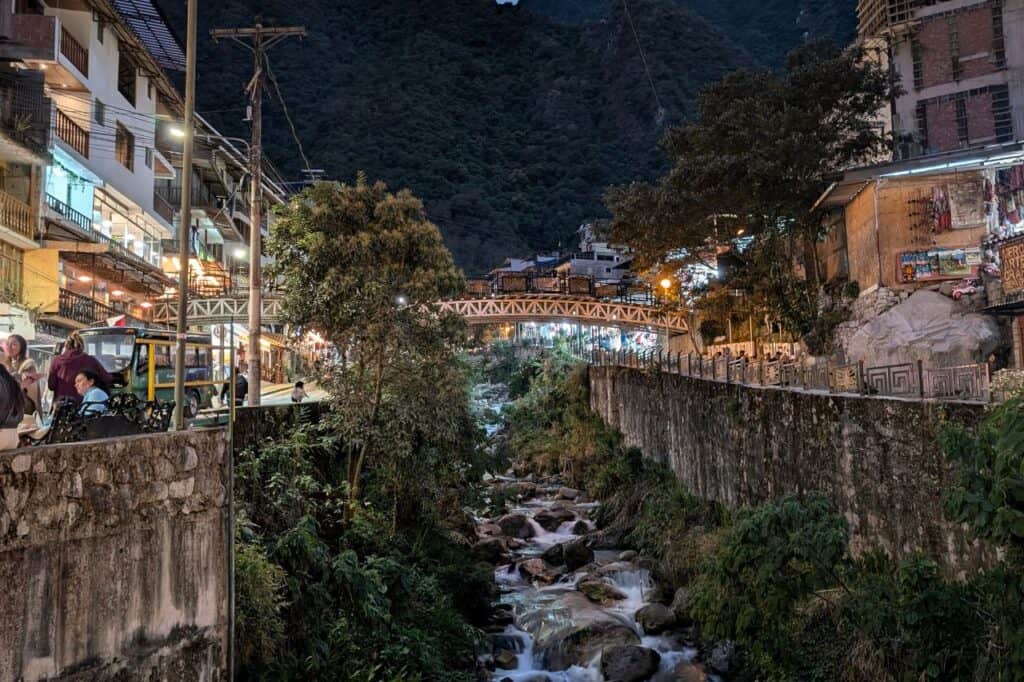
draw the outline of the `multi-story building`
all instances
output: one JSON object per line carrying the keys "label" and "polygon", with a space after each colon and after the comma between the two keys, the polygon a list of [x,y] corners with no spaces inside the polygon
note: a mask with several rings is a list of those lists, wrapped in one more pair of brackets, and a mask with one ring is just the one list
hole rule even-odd
{"label": "multi-story building", "polygon": [[895,158],[902,159],[1006,143],[1024,137],[1024,14],[1024,0],[862,0],[858,3],[859,37],[863,44],[880,50],[904,91],[892,103],[889,115],[895,138]]}
{"label": "multi-story building", "polygon": [[149,319],[153,303],[175,283],[163,270],[162,249],[173,228],[174,212],[154,191],[156,179],[174,177],[175,169],[155,146],[157,123],[163,117],[180,118],[181,98],[164,72],[184,65],[181,50],[151,5],[123,0],[93,0],[71,3],[54,0],[16,0],[10,22],[20,45],[17,55],[22,73],[43,79],[51,107],[50,161],[43,178],[38,247],[24,254],[24,301],[38,316],[37,333],[60,338],[70,330],[107,321],[123,315],[141,323]]}

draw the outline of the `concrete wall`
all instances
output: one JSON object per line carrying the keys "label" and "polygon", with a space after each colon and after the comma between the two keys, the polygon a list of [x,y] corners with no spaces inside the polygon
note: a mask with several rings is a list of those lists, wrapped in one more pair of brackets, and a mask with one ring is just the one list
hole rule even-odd
{"label": "concrete wall", "polygon": [[622,430],[628,444],[640,447],[646,456],[669,464],[683,483],[695,494],[734,507],[757,504],[785,494],[820,491],[830,496],[849,523],[854,553],[878,547],[899,558],[920,550],[941,560],[952,573],[961,573],[992,559],[990,550],[969,541],[961,528],[944,520],[941,508],[942,493],[952,482],[950,467],[935,443],[934,429],[943,410],[952,418],[973,424],[982,414],[982,406],[962,404],[941,406],[917,402],[751,388],[621,368],[591,367],[590,372],[591,406],[611,425]]}
{"label": "concrete wall", "polygon": [[0,584],[5,592],[0,607],[0,680],[218,680],[226,678],[226,435],[223,428],[44,447],[0,453]]}

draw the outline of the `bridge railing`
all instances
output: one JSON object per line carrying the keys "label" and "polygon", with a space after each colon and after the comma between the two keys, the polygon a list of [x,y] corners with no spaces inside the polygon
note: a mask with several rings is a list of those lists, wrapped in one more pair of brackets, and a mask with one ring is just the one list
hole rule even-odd
{"label": "bridge railing", "polygon": [[593,298],[604,300],[643,304],[657,304],[661,302],[654,288],[648,283],[635,280],[609,281],[586,275],[576,275],[554,272],[526,272],[522,273],[499,273],[489,277],[468,278],[466,284],[466,295],[471,298],[484,298],[494,296],[506,296],[526,294],[552,294]]}
{"label": "bridge railing", "polygon": [[755,361],[704,357],[694,353],[666,353],[662,351],[608,351],[601,349],[576,349],[577,356],[594,366],[616,366],[681,375],[703,380],[759,387],[775,387],[783,389],[944,401],[990,402],[992,398],[988,365],[983,363],[948,367],[925,367],[921,361],[893,365],[867,366],[862,363],[838,365],[775,361]]}

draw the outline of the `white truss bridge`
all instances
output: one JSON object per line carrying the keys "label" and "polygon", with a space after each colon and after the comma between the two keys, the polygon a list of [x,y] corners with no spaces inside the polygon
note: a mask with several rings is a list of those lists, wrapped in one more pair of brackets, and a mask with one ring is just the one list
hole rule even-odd
{"label": "white truss bridge", "polygon": [[[190,325],[204,325],[238,323],[244,324],[248,323],[249,298],[227,297],[225,298],[190,298],[187,304],[187,317]],[[175,300],[158,302],[153,308],[153,321],[157,323],[173,324],[177,318],[178,304]],[[264,297],[262,301],[262,320],[264,324],[276,324],[283,321],[280,299]]]}
{"label": "white truss bridge", "polygon": [[524,294],[493,297],[446,301],[440,304],[442,310],[452,311],[462,316],[471,324],[483,324],[528,321],[573,322],[659,331],[668,329],[670,333],[681,334],[690,333],[684,312],[664,310],[654,306],[596,300],[592,298],[558,295]]}

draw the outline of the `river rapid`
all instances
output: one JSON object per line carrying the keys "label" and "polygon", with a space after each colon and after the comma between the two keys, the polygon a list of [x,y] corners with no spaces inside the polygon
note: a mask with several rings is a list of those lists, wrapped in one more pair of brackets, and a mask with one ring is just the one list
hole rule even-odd
{"label": "river rapid", "polygon": [[[711,665],[719,659],[719,669],[727,667],[731,652],[716,652],[707,663],[701,663],[693,624],[672,609],[672,597],[660,593],[636,552],[610,547],[591,519],[600,502],[589,500],[584,491],[567,488],[556,479],[488,475],[485,480],[491,498],[508,500],[493,517],[477,519],[475,552],[494,565],[496,595],[489,634],[489,651],[480,658],[495,682],[692,682],[724,680]],[[490,415],[500,414],[501,404],[491,405]]]}

